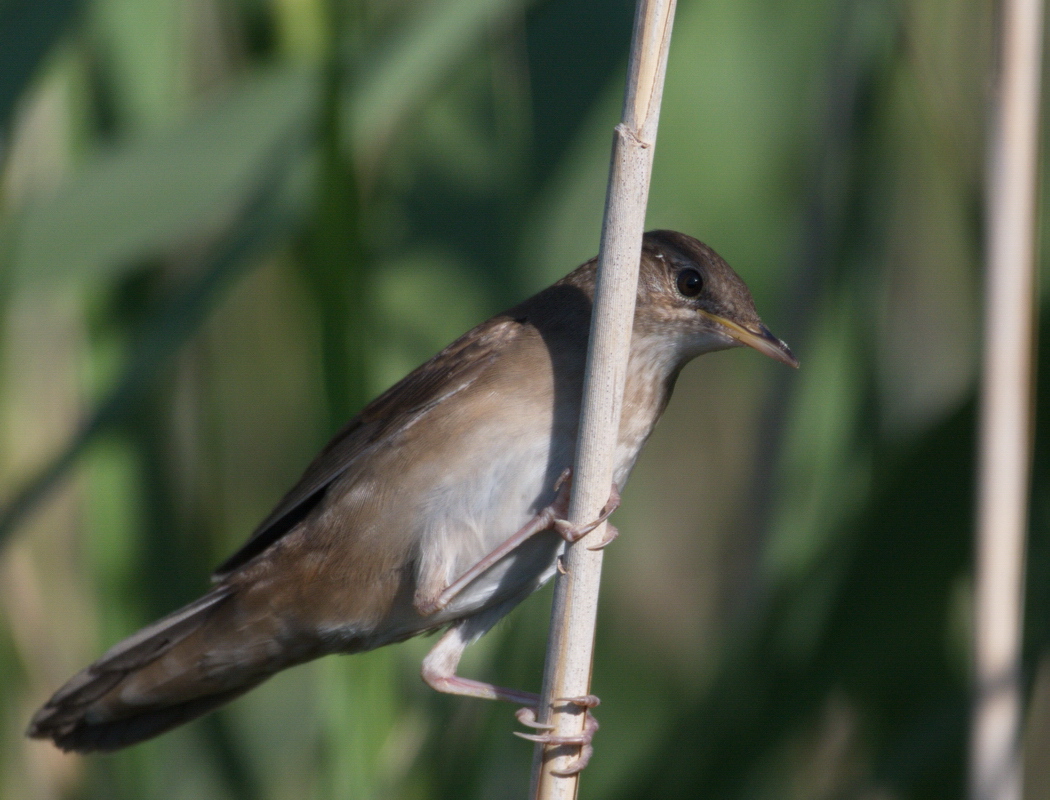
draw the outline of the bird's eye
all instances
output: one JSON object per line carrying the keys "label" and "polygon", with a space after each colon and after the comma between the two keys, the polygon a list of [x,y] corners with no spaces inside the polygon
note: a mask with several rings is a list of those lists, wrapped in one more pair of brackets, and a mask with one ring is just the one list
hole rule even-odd
{"label": "bird's eye", "polygon": [[695,297],[700,294],[703,288],[703,278],[698,270],[691,268],[681,270],[677,277],[677,287],[679,292],[686,297]]}

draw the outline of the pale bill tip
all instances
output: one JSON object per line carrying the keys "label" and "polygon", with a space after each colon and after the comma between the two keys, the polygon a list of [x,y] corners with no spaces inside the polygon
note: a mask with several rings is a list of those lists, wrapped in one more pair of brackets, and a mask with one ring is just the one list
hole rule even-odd
{"label": "pale bill tip", "polygon": [[760,323],[754,329],[745,327],[722,317],[711,314],[706,315],[722,324],[733,338],[767,356],[796,369],[800,366],[798,361],[786,343],[779,339],[768,330],[765,325]]}

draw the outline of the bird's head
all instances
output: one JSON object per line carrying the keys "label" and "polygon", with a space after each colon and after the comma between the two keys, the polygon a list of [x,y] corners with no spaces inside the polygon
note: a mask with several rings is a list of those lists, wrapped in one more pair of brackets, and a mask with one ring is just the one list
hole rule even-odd
{"label": "bird's head", "polygon": [[678,232],[662,230],[645,233],[640,269],[635,328],[637,335],[673,336],[678,344],[679,359],[683,362],[703,353],[745,345],[797,369],[799,363],[786,344],[771,333],[758,316],[751,294],[744,282],[714,250],[694,238]]}

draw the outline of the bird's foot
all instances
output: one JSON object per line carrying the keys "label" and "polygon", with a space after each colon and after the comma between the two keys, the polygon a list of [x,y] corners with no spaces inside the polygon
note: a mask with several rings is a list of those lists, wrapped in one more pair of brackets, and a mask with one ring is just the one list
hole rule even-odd
{"label": "bird's foot", "polygon": [[515,715],[520,724],[546,732],[534,734],[515,732],[518,737],[551,747],[570,746],[580,747],[579,755],[565,767],[559,770],[552,770],[552,774],[561,777],[568,777],[579,773],[587,766],[593,754],[593,737],[599,726],[598,720],[588,711],[600,704],[600,700],[595,694],[577,697],[555,699],[555,703],[570,705],[580,709],[585,715],[584,727],[581,733],[569,735],[558,735],[553,733],[554,725],[536,722],[536,708],[529,706],[519,709]]}
{"label": "bird's foot", "polygon": [[[561,473],[554,486],[558,495],[546,511],[551,515],[551,527],[568,543],[574,543],[606,521],[609,516],[621,505],[621,498],[617,485],[612,483],[609,497],[598,518],[591,522],[577,525],[570,522],[565,518],[568,512],[571,491],[572,471],[569,467]],[[599,550],[609,545],[620,534],[615,527],[608,525],[605,534],[600,542],[589,547],[590,550]]]}

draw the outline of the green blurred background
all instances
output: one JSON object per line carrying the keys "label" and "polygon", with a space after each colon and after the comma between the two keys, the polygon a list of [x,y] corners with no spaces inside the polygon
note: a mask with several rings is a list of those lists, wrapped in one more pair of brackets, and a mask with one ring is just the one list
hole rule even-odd
{"label": "green blurred background", "polygon": [[[351,658],[329,658],[282,674],[223,711],[121,754],[80,758],[21,736],[30,714],[58,685],[117,640],[203,591],[209,571],[245,538],[333,431],[362,404],[469,327],[539,289],[597,251],[612,126],[617,123],[634,5],[626,0],[368,0],[0,0],[0,798],[339,798],[523,798],[531,756],[507,706],[435,695],[417,677],[426,639]],[[768,326],[791,344],[804,367],[796,373],[750,352],[717,353],[689,367],[625,494],[620,539],[608,550],[593,688],[603,699],[596,756],[582,778],[583,798],[958,798],[963,792],[970,620],[974,387],[979,345],[982,150],[994,49],[995,8],[986,0],[681,0],[670,60],[647,226],[679,229],[708,241],[747,279]],[[1039,395],[1026,648],[1030,702],[1026,780],[1031,798],[1050,795],[1050,499],[1046,435],[1050,398]],[[530,690],[539,687],[550,596],[546,589],[468,652],[463,673]]]}

